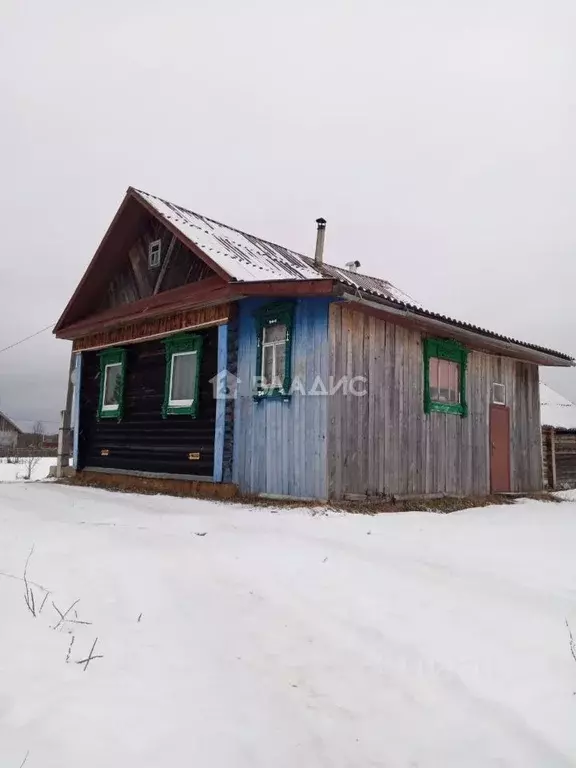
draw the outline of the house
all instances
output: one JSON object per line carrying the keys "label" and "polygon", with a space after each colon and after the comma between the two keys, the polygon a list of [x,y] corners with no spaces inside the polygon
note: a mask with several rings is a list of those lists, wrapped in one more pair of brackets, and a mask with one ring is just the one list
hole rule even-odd
{"label": "house", "polygon": [[512,491],[538,491],[542,486],[538,366],[571,366],[571,357],[427,311],[385,280],[360,274],[357,260],[342,268],[324,263],[325,220],[319,218],[315,257],[307,257],[202,216],[131,187],[55,328],[56,337],[72,340],[76,358],[74,465],[87,478],[160,488],[199,488],[204,491],[318,499],[366,496],[476,495]]}
{"label": "house", "polygon": [[19,437],[22,433],[19,427],[4,414],[0,411],[0,452],[5,454],[16,449]]}
{"label": "house", "polygon": [[543,472],[544,486],[550,489],[564,489],[576,487],[576,405],[542,382],[540,382],[540,391],[542,434]]}

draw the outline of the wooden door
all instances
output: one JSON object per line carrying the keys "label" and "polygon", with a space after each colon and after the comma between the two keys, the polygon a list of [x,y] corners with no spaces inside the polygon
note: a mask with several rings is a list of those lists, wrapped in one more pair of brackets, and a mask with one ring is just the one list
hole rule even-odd
{"label": "wooden door", "polygon": [[511,491],[510,474],[510,413],[508,407],[492,404],[490,412],[490,441],[491,463],[491,492],[507,492]]}

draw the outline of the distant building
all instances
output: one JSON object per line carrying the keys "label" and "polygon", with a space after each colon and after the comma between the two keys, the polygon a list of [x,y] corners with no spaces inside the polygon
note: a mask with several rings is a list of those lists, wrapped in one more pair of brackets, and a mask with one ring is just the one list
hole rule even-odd
{"label": "distant building", "polygon": [[19,437],[22,433],[18,426],[13,422],[4,414],[0,411],[0,451],[4,452],[16,449]]}
{"label": "distant building", "polygon": [[576,487],[576,405],[572,402],[542,382],[540,386],[542,438],[543,467],[544,485],[550,489],[564,489]]}

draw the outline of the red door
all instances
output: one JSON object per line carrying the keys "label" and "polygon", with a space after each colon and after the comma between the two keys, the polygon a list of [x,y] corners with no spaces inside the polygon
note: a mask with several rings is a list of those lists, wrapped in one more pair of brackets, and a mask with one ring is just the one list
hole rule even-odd
{"label": "red door", "polygon": [[491,492],[507,492],[511,491],[510,478],[510,415],[508,407],[492,404],[490,414],[490,440],[491,462]]}

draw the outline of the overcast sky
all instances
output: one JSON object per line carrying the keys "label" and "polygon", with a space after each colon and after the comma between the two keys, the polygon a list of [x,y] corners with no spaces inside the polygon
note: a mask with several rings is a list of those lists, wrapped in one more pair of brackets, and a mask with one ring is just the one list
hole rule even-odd
{"label": "overcast sky", "polygon": [[[326,260],[338,264],[359,258],[362,271],[387,278],[431,309],[576,356],[576,3],[572,0],[296,0],[290,2],[214,0],[100,0],[95,4],[69,0],[0,0],[0,349],[58,319],[130,184],[212,217],[312,255],[317,216],[327,217]],[[45,334],[0,355],[0,408],[25,426],[39,417],[54,429],[64,401],[70,345]],[[542,369],[542,379],[576,400],[576,369]]]}

